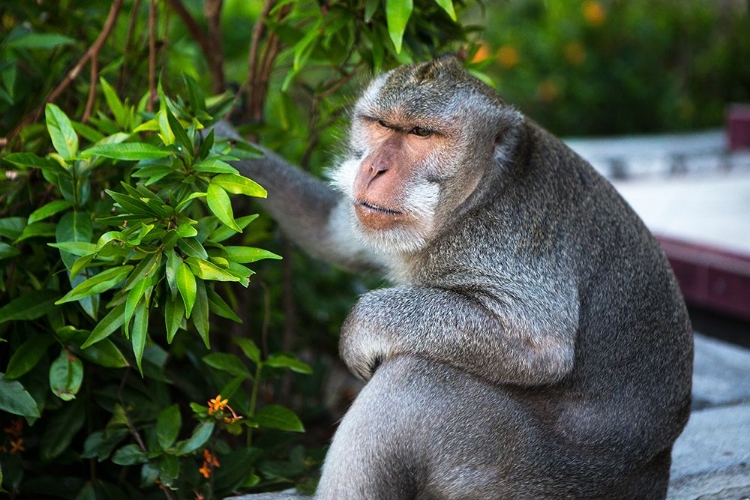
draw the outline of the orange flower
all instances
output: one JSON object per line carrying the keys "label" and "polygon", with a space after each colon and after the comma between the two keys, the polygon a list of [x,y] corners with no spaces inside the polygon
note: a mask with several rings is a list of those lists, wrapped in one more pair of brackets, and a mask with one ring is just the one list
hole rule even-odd
{"label": "orange flower", "polygon": [[556,84],[550,80],[543,80],[538,84],[537,89],[537,95],[539,99],[543,102],[548,103],[554,101],[558,96],[559,92],[558,88]]}
{"label": "orange flower", "polygon": [[582,11],[584,18],[589,25],[594,26],[601,26],[606,20],[607,14],[603,6],[598,2],[594,0],[587,0],[582,7]]}
{"label": "orange flower", "polygon": [[15,419],[3,428],[3,430],[6,434],[10,436],[17,437],[21,436],[23,429],[23,419]]}
{"label": "orange flower", "polygon": [[210,464],[216,467],[220,467],[220,463],[215,455],[212,454],[210,450],[206,449],[204,449],[204,461],[208,464]]}
{"label": "orange flower", "polygon": [[204,449],[203,453],[204,461],[202,466],[199,471],[203,477],[207,479],[211,476],[212,470],[215,467],[219,467],[220,463],[215,455],[211,453],[210,449]]}
{"label": "orange flower", "polygon": [[211,469],[210,464],[204,462],[203,466],[199,469],[199,471],[203,477],[207,479],[210,478],[211,474]]}
{"label": "orange flower", "polygon": [[208,414],[211,415],[216,412],[220,412],[226,407],[228,403],[228,399],[222,400],[220,393],[217,397],[210,400],[208,402],[209,405]]}
{"label": "orange flower", "polygon": [[23,445],[23,438],[19,438],[17,441],[11,440],[10,443],[11,448],[10,453],[13,454],[19,452],[25,451],[25,449]]}
{"label": "orange flower", "polygon": [[476,63],[484,61],[489,58],[491,54],[489,46],[484,42],[479,42],[479,47],[477,51],[473,57],[471,61],[472,63]]}
{"label": "orange flower", "polygon": [[579,66],[585,61],[586,57],[586,52],[584,46],[579,42],[569,42],[564,49],[564,55],[567,61],[574,66]]}
{"label": "orange flower", "polygon": [[520,60],[520,56],[517,50],[513,47],[509,45],[504,45],[499,48],[497,55],[498,61],[501,66],[505,68],[510,68],[516,66]]}

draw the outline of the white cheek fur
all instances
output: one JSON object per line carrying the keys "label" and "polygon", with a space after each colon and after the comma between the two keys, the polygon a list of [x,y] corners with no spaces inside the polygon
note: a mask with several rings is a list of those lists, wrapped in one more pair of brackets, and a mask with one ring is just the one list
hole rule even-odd
{"label": "white cheek fur", "polygon": [[341,163],[337,166],[327,171],[326,175],[329,177],[331,185],[343,194],[349,199],[353,199],[354,183],[361,164],[360,160],[348,159]]}

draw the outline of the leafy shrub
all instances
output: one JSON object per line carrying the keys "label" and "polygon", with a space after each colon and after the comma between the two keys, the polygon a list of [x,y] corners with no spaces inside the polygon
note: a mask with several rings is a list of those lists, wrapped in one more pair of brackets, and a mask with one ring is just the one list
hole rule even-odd
{"label": "leafy shrub", "polygon": [[[362,283],[295,253],[271,231],[268,219],[247,214],[242,198],[266,196],[263,188],[238,174],[230,162],[260,154],[250,143],[222,140],[205,130],[224,115],[240,122],[249,136],[314,172],[330,159],[340,138],[346,104],[365,74],[467,45],[467,30],[456,20],[466,3],[443,0],[391,1],[265,2],[224,1],[224,10],[200,12],[204,2],[91,1],[13,3],[0,7],[0,21],[7,30],[0,40],[0,143],[4,178],[0,179],[0,382],[0,485],[13,496],[76,498],[219,498],[241,488],[257,491],[292,486],[312,491],[332,417],[323,418],[322,370],[335,355],[335,334]],[[301,442],[302,420],[323,420],[324,431]],[[304,348],[312,368],[293,354]],[[223,37],[216,34],[222,22],[228,23]],[[88,84],[77,77],[89,68]],[[222,6],[222,2],[207,0],[205,6]]]}

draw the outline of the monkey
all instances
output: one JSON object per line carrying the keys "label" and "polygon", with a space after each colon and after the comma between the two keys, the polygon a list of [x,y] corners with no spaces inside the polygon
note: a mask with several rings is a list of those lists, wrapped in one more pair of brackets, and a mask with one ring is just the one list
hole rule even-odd
{"label": "monkey", "polygon": [[[666,258],[648,229],[607,180],[553,135],[504,101],[492,88],[471,75],[454,55],[402,66],[375,77],[354,104],[346,150],[327,183],[303,172],[268,150],[262,160],[236,162],[236,168],[268,189],[265,207],[291,239],[312,254],[352,271],[379,271],[394,285],[362,294],[340,329],[340,357],[352,373],[367,382],[338,426],[325,459],[315,498],[323,500],[592,499],[665,499],[673,444],[687,422],[691,405],[692,329],[679,288]],[[248,498],[290,498],[271,494]]]}

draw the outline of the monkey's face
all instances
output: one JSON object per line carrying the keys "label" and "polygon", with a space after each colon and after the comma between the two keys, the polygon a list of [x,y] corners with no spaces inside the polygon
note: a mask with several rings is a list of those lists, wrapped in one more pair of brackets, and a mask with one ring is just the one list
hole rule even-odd
{"label": "monkey's face", "polygon": [[435,123],[422,124],[391,113],[378,113],[360,112],[355,116],[352,128],[352,144],[354,151],[349,159],[341,164],[333,176],[336,186],[349,197],[354,221],[359,233],[367,239],[375,242],[382,248],[397,252],[409,252],[418,250],[424,246],[434,232],[436,211],[441,195],[441,179],[439,173],[443,152],[450,141],[446,135],[435,127]]}
{"label": "monkey's face", "polygon": [[349,156],[332,174],[334,184],[349,198],[354,225],[364,238],[375,243],[378,248],[396,252],[413,252],[422,249],[440,229],[456,208],[468,199],[494,162],[495,140],[502,111],[502,102],[493,91],[467,74],[456,60],[441,59],[428,63],[401,67],[374,80],[356,104],[350,133]]}

